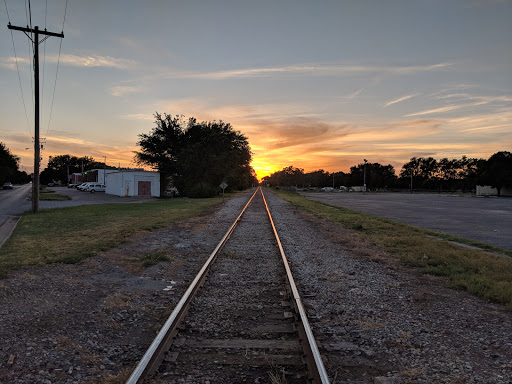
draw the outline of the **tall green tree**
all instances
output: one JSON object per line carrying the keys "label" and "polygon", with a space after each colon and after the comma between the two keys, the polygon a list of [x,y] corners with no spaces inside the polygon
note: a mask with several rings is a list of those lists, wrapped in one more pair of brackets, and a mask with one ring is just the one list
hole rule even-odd
{"label": "tall green tree", "polygon": [[257,182],[254,171],[250,165],[251,153],[247,138],[239,132],[234,130],[230,124],[221,121],[205,122],[199,122],[194,118],[190,118],[185,126],[182,116],[161,115],[156,112],[155,117],[156,127],[148,134],[140,134],[138,144],[140,150],[135,152],[135,162],[144,165],[148,165],[160,172],[161,176],[161,195],[164,195],[168,178],[172,176],[172,182],[182,194],[195,197],[204,197],[218,194],[220,184],[225,180],[232,189],[244,189]]}
{"label": "tall green tree", "polygon": [[180,150],[184,132],[182,125],[182,117],[177,115],[174,117],[165,113],[163,117],[158,113],[154,113],[156,127],[153,128],[149,134],[139,134],[139,139],[137,143],[141,150],[135,152],[135,160],[138,164],[147,165],[160,172],[160,195],[164,197],[168,178],[177,174],[178,155]]}

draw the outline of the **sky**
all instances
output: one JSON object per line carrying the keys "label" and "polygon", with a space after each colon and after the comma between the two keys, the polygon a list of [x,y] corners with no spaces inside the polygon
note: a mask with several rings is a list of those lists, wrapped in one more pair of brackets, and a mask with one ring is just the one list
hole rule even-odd
{"label": "sky", "polygon": [[397,171],[413,156],[488,158],[497,151],[512,149],[512,0],[247,0],[170,1],[90,0],[6,0],[0,6],[0,141],[21,158],[20,167],[30,173],[33,167],[34,106],[31,44],[23,32],[8,30],[7,23],[24,27],[30,23],[29,6],[33,26],[53,32],[64,32],[65,38],[50,37],[40,45],[41,106],[42,169],[50,156],[66,154],[93,157],[110,165],[132,166],[138,135],[152,131],[155,112],[196,118],[201,121],[222,120],[247,136],[253,155],[252,165],[260,178],[290,165],[309,171],[323,169],[330,172],[347,171],[364,160],[393,165]]}

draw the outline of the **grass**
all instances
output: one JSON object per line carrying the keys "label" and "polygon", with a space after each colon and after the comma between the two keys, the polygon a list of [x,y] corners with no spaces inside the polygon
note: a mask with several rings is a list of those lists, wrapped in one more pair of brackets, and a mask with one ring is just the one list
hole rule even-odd
{"label": "grass", "polygon": [[[464,290],[474,295],[493,302],[503,304],[512,310],[512,257],[512,251],[454,236],[414,227],[390,220],[356,212],[345,208],[332,206],[319,202],[309,200],[294,192],[280,191],[275,191],[276,194],[298,207],[322,219],[328,220],[354,232],[354,235],[372,244],[401,260],[406,265],[420,268],[424,273],[447,277],[449,281],[449,286],[456,289]],[[452,241],[478,247],[484,249],[474,249],[460,246]]]}
{"label": "grass", "polygon": [[140,258],[140,260],[145,268],[158,264],[160,262],[165,261],[169,261],[170,259],[168,256],[160,252],[152,252],[150,253],[145,255]]}
{"label": "grass", "polygon": [[[43,210],[36,214],[28,213],[23,216],[9,240],[0,249],[0,276],[6,276],[9,270],[22,268],[27,266],[54,263],[75,263],[99,252],[114,247],[131,238],[138,233],[165,227],[184,219],[199,215],[207,209],[222,202],[222,197],[207,199],[169,199],[143,203],[92,205]],[[153,255],[147,260],[143,260],[144,263],[150,263],[160,258]]]}
{"label": "grass", "polygon": [[41,187],[40,190],[39,196],[39,200],[54,201],[58,201],[71,200],[71,197],[63,195],[57,194],[55,190],[50,190],[45,187]]}

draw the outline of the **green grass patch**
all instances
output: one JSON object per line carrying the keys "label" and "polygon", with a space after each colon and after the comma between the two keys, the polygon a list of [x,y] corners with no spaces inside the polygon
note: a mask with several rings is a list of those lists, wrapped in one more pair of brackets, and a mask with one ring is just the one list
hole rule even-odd
{"label": "green grass patch", "polygon": [[39,196],[39,200],[54,201],[58,201],[71,200],[71,197],[63,195],[58,194],[53,191],[45,190],[47,191],[41,192],[40,192]]}
{"label": "green grass patch", "polygon": [[[273,192],[296,206],[320,218],[330,221],[354,232],[354,236],[359,236],[398,258],[407,265],[419,268],[426,273],[447,277],[452,288],[464,290],[474,295],[490,301],[506,305],[512,310],[512,257],[512,251],[450,235],[415,227],[387,219],[356,212],[345,208],[332,206],[324,203],[309,200],[295,192],[279,191]],[[460,246],[452,241],[477,247],[481,249],[474,249]]]}
{"label": "green grass patch", "polygon": [[199,215],[209,208],[222,202],[222,197],[206,199],[188,199],[184,198],[160,200],[152,202],[140,203],[89,205],[55,209],[42,210],[37,214],[27,213],[22,217],[10,239],[0,249],[0,276],[5,276],[9,270],[27,266],[51,263],[75,263],[100,251],[115,247],[141,231],[149,231],[167,226],[184,219]]}
{"label": "green grass patch", "polygon": [[171,259],[166,255],[160,252],[152,252],[150,253],[145,255],[140,258],[139,261],[141,261],[143,266],[147,268],[148,267],[158,264],[159,262],[168,261]]}

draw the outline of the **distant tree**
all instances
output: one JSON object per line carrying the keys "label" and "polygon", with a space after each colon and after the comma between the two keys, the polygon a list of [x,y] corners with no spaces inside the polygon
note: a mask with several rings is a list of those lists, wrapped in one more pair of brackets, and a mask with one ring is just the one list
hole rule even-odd
{"label": "distant tree", "polygon": [[52,182],[59,182],[66,185],[69,181],[68,178],[68,174],[77,173],[82,171],[82,168],[85,171],[93,169],[104,168],[104,162],[99,163],[94,160],[94,158],[88,156],[80,157],[64,154],[66,155],[50,156],[47,166],[40,174],[40,180],[43,185]]}
{"label": "distant tree", "polygon": [[316,187],[318,188],[332,186],[333,184],[333,180],[332,175],[322,169],[304,174],[304,182],[306,186]]}
{"label": "distant tree", "polygon": [[[378,163],[366,163],[366,182],[367,188],[373,190],[373,189],[390,187],[394,185],[396,180],[396,176],[394,168],[391,164],[385,166]],[[350,169],[351,181],[351,186],[360,185],[364,185],[365,175],[365,163],[361,163],[356,166],[352,166]]]}
{"label": "distant tree", "polygon": [[488,159],[483,173],[481,177],[482,182],[496,188],[498,196],[499,198],[501,195],[501,189],[505,186],[512,186],[512,153],[506,151],[502,151],[494,154]]}
{"label": "distant tree", "polygon": [[460,188],[465,191],[471,191],[475,189],[478,182],[485,169],[487,162],[485,159],[468,158],[464,155],[459,162],[460,168],[458,172],[458,179],[460,184]]}
{"label": "distant tree", "polygon": [[400,174],[403,184],[408,185],[412,177],[413,188],[435,189],[438,183],[438,179],[439,169],[437,160],[431,157],[426,158],[418,157],[420,158],[412,157],[409,162],[403,165]]}
{"label": "distant tree", "polygon": [[0,142],[0,184],[8,181],[13,182],[17,182],[17,176],[20,158],[10,152],[10,150],[6,147],[4,143]]}
{"label": "distant tree", "polygon": [[269,176],[263,179],[268,182],[273,186],[277,187],[278,186],[288,187],[293,186],[297,187],[300,186],[302,187],[305,186],[305,177],[304,170],[300,168],[296,168],[292,166],[288,166],[279,171],[273,173]]}

